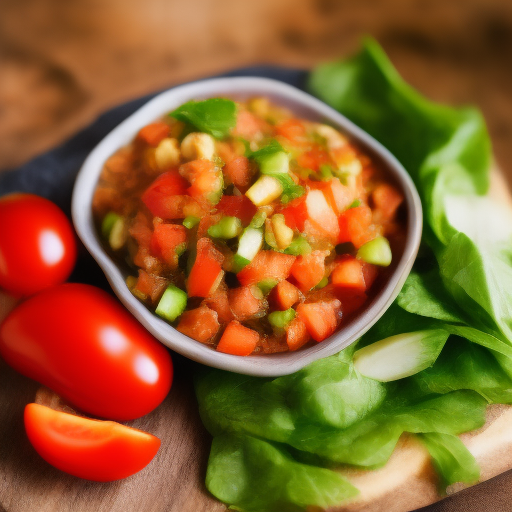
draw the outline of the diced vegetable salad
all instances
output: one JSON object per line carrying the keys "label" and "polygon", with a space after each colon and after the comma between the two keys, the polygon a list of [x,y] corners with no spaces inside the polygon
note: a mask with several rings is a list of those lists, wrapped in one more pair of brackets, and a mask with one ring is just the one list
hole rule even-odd
{"label": "diced vegetable salad", "polygon": [[327,339],[365,305],[378,291],[404,247],[405,217],[402,193],[381,164],[330,125],[295,118],[292,113],[260,97],[239,103],[222,97],[188,102],[163,118],[142,128],[133,142],[108,158],[95,193],[93,208],[101,237],[114,255],[133,269],[126,282],[133,294],[182,333],[217,350],[236,355],[283,352]]}

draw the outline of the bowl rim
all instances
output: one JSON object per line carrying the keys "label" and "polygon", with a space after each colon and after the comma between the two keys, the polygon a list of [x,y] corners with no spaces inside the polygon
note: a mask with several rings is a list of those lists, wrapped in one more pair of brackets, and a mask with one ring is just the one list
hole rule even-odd
{"label": "bowl rim", "polygon": [[[410,272],[420,245],[422,229],[422,210],[420,198],[411,177],[395,157],[383,146],[372,137],[342,115],[321,101],[293,86],[277,80],[259,77],[245,76],[206,79],[174,87],[157,95],[128,117],[102,139],[85,160],[76,178],[72,196],[72,218],[78,236],[101,268],[114,292],[131,314],[154,336],[167,347],[193,360],[206,365],[247,375],[271,377],[291,374],[317,359],[333,355],[356,341],[378,321],[397,296]],[[235,97],[267,96],[274,102],[289,107],[299,117],[316,117],[317,121],[328,122],[376,155],[404,191],[407,213],[406,242],[401,257],[393,272],[379,293],[366,308],[346,325],[321,343],[298,351],[272,354],[259,354],[243,357],[217,352],[210,347],[184,335],[152,312],[128,290],[121,270],[104,249],[95,228],[92,213],[92,201],[97,182],[105,161],[118,149],[133,140],[140,128],[191,99],[201,99],[216,96]]]}

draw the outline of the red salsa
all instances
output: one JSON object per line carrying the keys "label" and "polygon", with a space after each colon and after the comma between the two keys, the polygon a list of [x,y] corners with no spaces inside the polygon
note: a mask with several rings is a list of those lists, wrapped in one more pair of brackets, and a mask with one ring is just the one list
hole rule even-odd
{"label": "red salsa", "polygon": [[402,193],[379,162],[330,125],[295,118],[292,113],[260,97],[241,102],[218,98],[186,103],[163,118],[142,128],[133,142],[112,155],[105,164],[94,196],[93,209],[99,232],[112,255],[129,268],[128,287],[145,305],[186,335],[221,352],[239,355],[296,350],[310,343],[322,342],[339,329],[375,296],[403,248],[405,228]]}

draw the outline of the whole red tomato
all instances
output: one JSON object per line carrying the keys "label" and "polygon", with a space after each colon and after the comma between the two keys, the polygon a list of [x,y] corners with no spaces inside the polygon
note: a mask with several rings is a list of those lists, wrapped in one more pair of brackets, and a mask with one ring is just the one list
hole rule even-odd
{"label": "whole red tomato", "polygon": [[0,327],[0,354],[8,364],[21,373],[47,386],[79,409],[97,416],[120,420],[129,420],[145,415],[159,405],[168,393],[172,382],[173,371],[172,362],[168,351],[139,324],[124,308],[105,292],[92,286],[83,284],[62,284],[44,291],[22,303],[9,314]]}
{"label": "whole red tomato", "polygon": [[65,281],[69,277],[76,260],[76,245],[73,230],[69,221],[62,211],[52,202],[44,198],[30,194],[11,194],[0,199],[0,286],[9,292],[17,295],[28,296]]}
{"label": "whole red tomato", "polygon": [[72,475],[89,480],[105,482],[125,478],[143,469],[154,457],[160,446],[160,440],[151,434],[110,421],[99,421],[55,410],[32,402],[26,406],[24,414],[25,429],[30,442],[42,458],[57,468]]}

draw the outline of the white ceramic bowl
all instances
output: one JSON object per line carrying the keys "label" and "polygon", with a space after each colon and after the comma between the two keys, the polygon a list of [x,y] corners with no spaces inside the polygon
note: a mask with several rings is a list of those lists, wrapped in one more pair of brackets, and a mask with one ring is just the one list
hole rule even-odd
{"label": "white ceramic bowl", "polygon": [[[369,329],[383,314],[397,296],[413,264],[420,243],[422,226],[422,212],[420,199],[411,179],[400,163],[379,143],[358,127],[327,105],[300,90],[278,81],[256,77],[236,77],[205,80],[177,87],[156,96],[113,130],[98,144],[85,161],[78,175],[74,188],[72,200],[72,216],[77,233],[86,247],[99,264],[117,296],[142,325],[166,346],[187,357],[207,365],[244,374],[259,376],[276,376],[289,374],[302,368],[313,361],[336,353],[351,344]],[[276,103],[289,108],[299,117],[315,121],[326,121],[339,129],[379,158],[404,191],[407,214],[407,242],[393,273],[381,291],[361,313],[325,341],[299,351],[267,355],[235,356],[221,353],[182,334],[150,311],[130,293],[125,283],[126,274],[103,249],[94,225],[91,206],[95,187],[105,162],[117,149],[133,140],[140,128],[164,115],[190,99],[200,99],[219,96],[244,99],[253,96],[266,96]]]}

